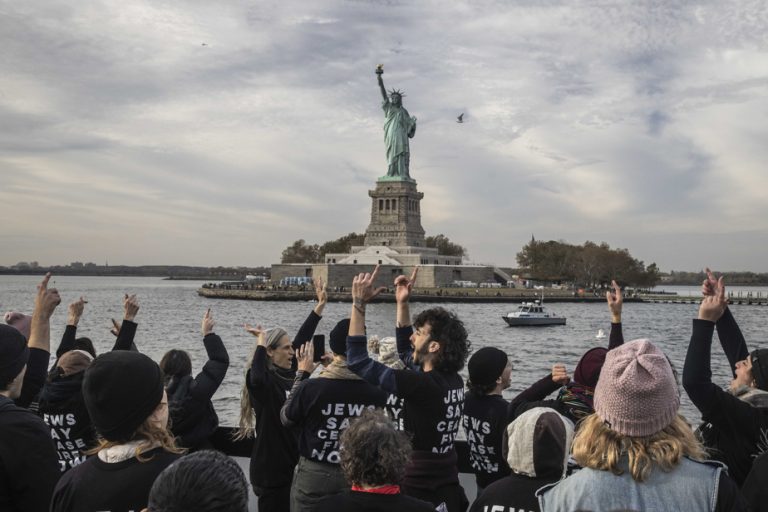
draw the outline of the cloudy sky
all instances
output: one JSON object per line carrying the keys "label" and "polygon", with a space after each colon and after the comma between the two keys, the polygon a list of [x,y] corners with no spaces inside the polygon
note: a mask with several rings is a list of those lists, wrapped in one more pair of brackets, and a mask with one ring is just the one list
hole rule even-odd
{"label": "cloudy sky", "polygon": [[[380,101],[373,68],[383,62],[385,86],[406,90],[405,106],[420,122],[411,146],[411,174],[424,194],[422,223],[428,234],[443,233],[468,248],[471,261],[515,265],[515,255],[530,238],[607,242],[665,270],[693,270],[709,265],[718,269],[768,271],[768,6],[765,1],[468,1],[137,1],[0,1],[0,266],[34,259],[45,265],[84,261],[117,264],[261,265],[278,261],[283,248],[299,237],[316,244],[367,227],[370,211],[369,189],[386,170]],[[466,123],[454,122],[463,111]]]}

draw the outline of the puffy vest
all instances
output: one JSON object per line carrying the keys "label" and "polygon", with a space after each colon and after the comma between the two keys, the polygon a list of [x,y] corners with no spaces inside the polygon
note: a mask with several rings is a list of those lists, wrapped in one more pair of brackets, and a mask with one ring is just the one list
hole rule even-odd
{"label": "puffy vest", "polygon": [[625,472],[621,475],[614,475],[611,471],[585,468],[578,471],[571,476],[559,482],[539,489],[537,494],[542,512],[583,510],[598,511],[643,511],[682,510],[694,512],[715,510],[718,492],[719,479],[723,466],[716,462],[698,462],[684,457],[679,464],[670,472],[666,473],[657,468],[653,469],[648,479],[642,483],[634,481],[627,469],[626,460],[622,461]]}

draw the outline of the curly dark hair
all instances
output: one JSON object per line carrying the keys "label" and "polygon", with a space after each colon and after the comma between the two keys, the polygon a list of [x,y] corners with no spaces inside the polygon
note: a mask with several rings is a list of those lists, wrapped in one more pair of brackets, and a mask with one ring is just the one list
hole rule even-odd
{"label": "curly dark hair", "polygon": [[440,349],[437,353],[434,364],[435,369],[448,372],[458,372],[464,367],[471,347],[467,332],[462,321],[458,318],[456,314],[441,307],[437,307],[420,312],[414,320],[413,324],[416,329],[426,325],[430,325],[430,339],[436,341],[440,344]]}
{"label": "curly dark hair", "polygon": [[405,433],[396,430],[392,421],[382,410],[367,410],[343,432],[340,439],[340,466],[347,480],[353,485],[378,486],[399,484],[404,477],[406,466],[410,459],[412,449],[410,440]]}

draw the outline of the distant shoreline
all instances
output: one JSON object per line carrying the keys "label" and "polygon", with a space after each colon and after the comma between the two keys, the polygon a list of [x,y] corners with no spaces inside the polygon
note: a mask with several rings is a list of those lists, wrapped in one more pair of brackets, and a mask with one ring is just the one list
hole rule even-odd
{"label": "distant shoreline", "polygon": [[[245,280],[246,275],[258,275],[269,274],[269,267],[237,268],[215,267],[215,271],[211,272],[214,268],[164,265],[140,266],[135,267],[127,266],[100,266],[77,268],[67,266],[39,267],[35,269],[17,269],[5,267],[0,267],[0,275],[31,276],[43,276],[47,271],[56,276],[92,277],[153,277],[165,280],[221,282],[237,282]],[[762,288],[768,287],[768,283],[743,282],[736,280],[730,280],[726,277],[727,286]],[[700,282],[685,281],[665,281],[657,284],[655,288],[662,288],[666,286],[680,286],[693,287],[700,286]]]}

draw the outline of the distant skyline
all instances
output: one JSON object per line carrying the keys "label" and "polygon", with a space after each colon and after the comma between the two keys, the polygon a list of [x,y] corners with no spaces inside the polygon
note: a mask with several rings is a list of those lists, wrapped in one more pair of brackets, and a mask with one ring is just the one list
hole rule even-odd
{"label": "distant skyline", "polygon": [[45,1],[0,3],[0,219],[0,266],[32,261],[51,266],[75,261],[131,265],[258,266],[279,262],[281,250],[299,238],[313,244],[364,231],[371,217],[368,191],[386,171],[381,103],[373,69],[382,62],[386,87],[405,90],[404,105],[419,121],[411,147],[411,173],[423,193],[422,224],[429,236],[442,233],[468,249],[471,262],[516,266],[515,254],[531,239],[604,242],[666,271],[703,269],[768,271],[768,143],[768,22],[762,1],[643,2],[567,1],[343,1],[303,2],[101,1]]}

